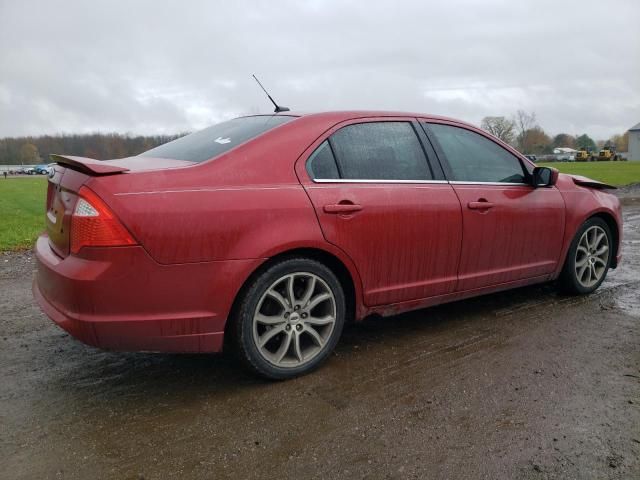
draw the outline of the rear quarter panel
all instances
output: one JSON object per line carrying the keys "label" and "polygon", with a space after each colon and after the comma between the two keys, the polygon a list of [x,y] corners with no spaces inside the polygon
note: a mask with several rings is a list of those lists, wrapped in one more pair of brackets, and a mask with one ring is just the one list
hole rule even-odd
{"label": "rear quarter panel", "polygon": [[301,186],[282,184],[263,184],[259,185],[232,185],[189,188],[175,188],[144,192],[127,192],[114,195],[118,213],[134,235],[157,262],[164,264],[257,258],[266,258],[276,245],[291,242],[295,239],[321,240],[322,238],[313,210],[306,195]]}

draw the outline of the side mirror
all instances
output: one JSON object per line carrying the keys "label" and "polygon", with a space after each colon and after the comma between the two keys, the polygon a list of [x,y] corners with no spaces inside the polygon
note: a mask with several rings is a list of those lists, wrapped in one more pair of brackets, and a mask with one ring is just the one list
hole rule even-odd
{"label": "side mirror", "polygon": [[532,182],[534,187],[547,187],[555,185],[557,181],[559,172],[557,169],[548,167],[535,167],[533,171],[532,178]]}

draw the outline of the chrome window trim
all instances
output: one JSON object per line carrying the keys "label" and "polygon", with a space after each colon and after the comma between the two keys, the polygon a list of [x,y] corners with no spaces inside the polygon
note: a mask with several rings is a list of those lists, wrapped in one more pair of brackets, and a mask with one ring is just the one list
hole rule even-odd
{"label": "chrome window trim", "polygon": [[531,186],[527,183],[495,182],[460,181],[434,180],[392,180],[382,179],[378,180],[374,179],[312,179],[313,183],[336,183],[340,184],[351,183],[370,184],[374,183],[391,184],[441,184],[464,185],[478,185],[501,186]]}
{"label": "chrome window trim", "polygon": [[374,179],[313,179],[313,183],[357,183],[370,184],[375,183],[398,184],[446,184],[450,182],[443,180],[392,180],[382,179],[378,180]]}
{"label": "chrome window trim", "polygon": [[459,185],[482,185],[505,186],[530,186],[529,184],[520,182],[490,182],[468,181],[449,181],[450,184]]}

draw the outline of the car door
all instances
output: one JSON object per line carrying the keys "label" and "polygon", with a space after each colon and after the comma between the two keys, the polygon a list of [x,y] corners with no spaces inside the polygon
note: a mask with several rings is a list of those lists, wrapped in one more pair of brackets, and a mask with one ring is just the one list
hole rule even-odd
{"label": "car door", "polygon": [[389,304],[455,292],[456,275],[462,238],[462,221],[459,201],[452,187],[445,181],[441,169],[434,172],[425,155],[425,148],[431,149],[417,122],[405,118],[356,120],[336,126],[309,148],[297,166],[300,179],[313,204],[326,240],[343,250],[354,262],[361,276],[365,304],[369,306]]}
{"label": "car door", "polygon": [[442,164],[443,168],[461,203],[463,220],[463,240],[458,275],[458,290],[463,291],[524,279],[540,277],[550,274],[555,270],[561,252],[565,221],[565,210],[563,198],[555,187],[533,188],[529,181],[530,176],[521,159],[501,145],[479,131],[464,126],[444,123],[424,123],[425,128]]}

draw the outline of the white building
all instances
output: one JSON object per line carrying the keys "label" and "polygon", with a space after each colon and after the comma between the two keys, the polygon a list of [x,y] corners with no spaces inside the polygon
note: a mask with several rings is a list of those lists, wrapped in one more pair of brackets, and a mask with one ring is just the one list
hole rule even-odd
{"label": "white building", "polygon": [[566,147],[559,147],[553,149],[553,153],[556,154],[576,154],[578,151],[575,149],[570,148]]}
{"label": "white building", "polygon": [[640,161],[640,123],[639,123],[629,129],[628,160],[636,161]]}

